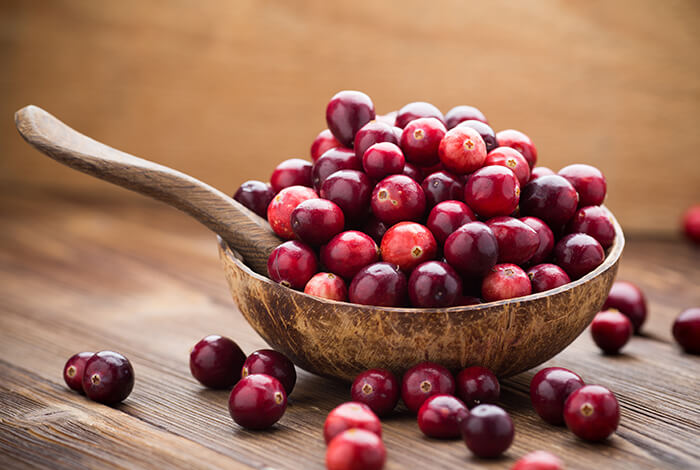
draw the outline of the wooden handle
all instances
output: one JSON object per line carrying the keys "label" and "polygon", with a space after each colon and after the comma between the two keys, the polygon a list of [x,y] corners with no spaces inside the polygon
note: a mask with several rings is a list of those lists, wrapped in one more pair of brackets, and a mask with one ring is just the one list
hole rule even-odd
{"label": "wooden handle", "polygon": [[266,221],[224,193],[194,178],[175,170],[125,153],[98,142],[74,130],[41,108],[29,105],[15,112],[16,127],[24,139],[40,151],[66,166],[162,201],[187,213],[221,236],[231,247],[242,255],[246,263],[256,272],[266,276],[268,256],[273,249],[282,242],[273,232]]}

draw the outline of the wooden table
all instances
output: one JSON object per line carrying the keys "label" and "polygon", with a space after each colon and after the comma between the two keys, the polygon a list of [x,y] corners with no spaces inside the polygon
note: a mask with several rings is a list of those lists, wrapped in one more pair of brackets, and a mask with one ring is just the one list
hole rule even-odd
{"label": "wooden table", "polygon": [[[265,346],[237,311],[230,299],[217,258],[214,236],[174,210],[149,202],[135,206],[25,189],[7,188],[0,191],[0,444],[0,468],[195,468],[324,469],[324,445],[321,430],[327,412],[349,398],[349,386],[301,372],[286,414],[270,432],[249,432],[234,425],[227,411],[228,392],[205,390],[191,377],[188,367],[188,349],[204,335],[215,333],[232,337],[248,352]],[[587,382],[605,385],[615,392],[623,409],[619,432],[604,445],[581,442],[565,429],[545,424],[531,408],[527,389],[534,370],[503,381],[502,405],[511,413],[517,429],[514,444],[502,459],[490,462],[473,459],[461,441],[435,441],[422,436],[413,418],[403,409],[382,423],[388,455],[386,469],[451,468],[508,468],[517,457],[540,448],[559,454],[569,468],[700,468],[700,357],[681,354],[672,341],[670,329],[674,317],[684,308],[700,305],[699,251],[676,241],[632,239],[628,241],[619,277],[636,281],[649,297],[650,315],[642,336],[635,337],[619,357],[602,357],[586,332],[571,346],[546,364],[567,367],[579,373]],[[65,360],[76,351],[110,349],[124,353],[134,365],[136,380],[134,391],[124,403],[113,408],[94,403],[67,389],[60,376]]]}

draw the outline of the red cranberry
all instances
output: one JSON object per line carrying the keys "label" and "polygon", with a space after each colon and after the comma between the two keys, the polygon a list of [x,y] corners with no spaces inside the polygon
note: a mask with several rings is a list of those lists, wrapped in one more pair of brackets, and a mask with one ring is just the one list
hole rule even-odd
{"label": "red cranberry", "polygon": [[487,124],[483,122],[476,120],[467,120],[460,123],[459,126],[463,126],[470,127],[478,132],[484,141],[486,147],[486,151],[489,152],[498,147],[495,133],[491,127]]}
{"label": "red cranberry", "polygon": [[509,147],[499,147],[489,152],[484,162],[484,166],[495,165],[501,165],[513,171],[522,187],[530,180],[530,168],[526,159],[516,150]]}
{"label": "red cranberry", "polygon": [[375,217],[389,225],[392,225],[398,222],[408,220],[420,220],[423,216],[426,206],[426,200],[425,195],[420,185],[415,181],[409,177],[404,175],[390,175],[378,183],[374,188],[371,199],[371,208]]}
{"label": "red cranberry", "polygon": [[274,196],[267,209],[267,218],[274,232],[281,237],[286,239],[290,239],[294,238],[294,234],[291,221],[291,214],[298,205],[306,200],[318,198],[318,196],[314,190],[310,188],[302,186],[292,186],[284,189]]}
{"label": "red cranberry", "polygon": [[367,149],[376,144],[381,143],[391,143],[397,145],[399,144],[399,140],[396,135],[393,126],[379,121],[371,121],[358,131],[355,137],[354,148],[357,158],[362,159]]}
{"label": "red cranberry", "polygon": [[557,265],[544,263],[536,265],[529,269],[527,273],[530,279],[533,293],[542,292],[570,283],[570,279],[566,272]]}
{"label": "red cranberry", "polygon": [[383,369],[370,369],[357,376],[352,385],[351,390],[352,401],[363,403],[369,407],[376,415],[381,417],[390,414],[394,409],[399,400],[400,390],[400,386],[398,381],[392,373]]}
{"label": "red cranberry", "polygon": [[267,265],[269,277],[274,281],[291,288],[299,290],[303,289],[307,283],[318,270],[318,265],[315,253],[309,246],[297,241],[288,241],[281,244],[273,250],[269,257]]}
{"label": "red cranberry", "polygon": [[395,126],[396,118],[398,111],[394,111],[381,115],[376,115],[376,116],[375,120],[389,125],[391,126]]}
{"label": "red cranberry", "polygon": [[538,236],[539,241],[537,250],[536,250],[534,255],[529,259],[529,264],[536,264],[541,263],[548,259],[554,247],[554,234],[547,224],[535,217],[523,217],[519,219],[521,221],[533,229],[534,229]]}
{"label": "red cranberry", "polygon": [[491,270],[491,272],[484,277],[482,284],[482,298],[488,302],[493,301],[502,300],[529,295],[531,292],[531,284],[528,276],[518,265],[507,264],[497,264]]}
{"label": "red cranberry", "polygon": [[608,354],[617,354],[629,340],[633,332],[633,328],[631,322],[626,316],[614,310],[608,311],[600,311],[594,318],[591,324],[591,334],[594,341],[602,351]]}
{"label": "red cranberry", "polygon": [[447,439],[456,438],[460,436],[460,429],[459,424],[469,413],[468,409],[462,401],[451,395],[442,394],[432,396],[423,402],[418,412],[418,425],[420,429],[426,436],[434,438]]}
{"label": "red cranberry", "polygon": [[240,378],[241,369],[246,359],[245,354],[235,342],[228,338],[217,335],[210,335],[199,341],[192,349],[190,353],[190,370],[193,376],[203,385],[210,388],[227,388],[237,383]]}
{"label": "red cranberry", "polygon": [[530,452],[518,460],[510,470],[565,470],[562,461],[556,456],[549,452],[540,450],[538,451]]}
{"label": "red cranberry", "polygon": [[410,122],[404,129],[400,143],[401,149],[403,150],[406,160],[419,166],[430,166],[440,162],[438,150],[441,141],[446,134],[446,130],[442,122],[434,118],[420,118]]}
{"label": "red cranberry", "polygon": [[388,229],[382,240],[380,248],[383,260],[396,265],[405,272],[410,272],[414,267],[423,262],[434,259],[437,253],[437,244],[431,232],[424,226],[420,224],[412,222],[401,222]]}
{"label": "red cranberry", "polygon": [[556,245],[554,251],[555,260],[558,265],[564,269],[571,279],[577,279],[592,271],[602,263],[605,258],[605,254],[603,249],[596,239],[586,234],[577,233],[568,235],[561,239]]}
{"label": "red cranberry", "polygon": [[391,307],[397,307],[406,304],[407,286],[406,276],[400,271],[396,265],[385,262],[378,262],[364,267],[355,275],[350,285],[348,297],[350,302],[358,304]]}
{"label": "red cranberry", "polygon": [[686,236],[689,240],[697,244],[700,244],[700,204],[689,208],[685,213],[683,219],[683,229]]}
{"label": "red cranberry", "polygon": [[322,154],[323,154],[328,150],[343,146],[333,135],[328,129],[325,129],[320,132],[314,140],[311,146],[310,153],[313,162],[316,162]]}
{"label": "red cranberry", "polygon": [[696,354],[700,354],[700,308],[691,308],[684,311],[675,319],[672,330],[673,336],[678,343],[687,353]]}
{"label": "red cranberry", "polygon": [[449,130],[464,122],[472,120],[486,124],[489,124],[483,113],[478,109],[472,106],[460,105],[449,110],[445,116],[446,125]]}
{"label": "red cranberry", "polygon": [[569,370],[558,367],[550,367],[540,370],[532,379],[530,385],[530,395],[532,403],[537,413],[547,422],[551,424],[558,425],[564,424],[563,411],[565,402],[572,393],[585,385],[580,376]]}
{"label": "red cranberry", "polygon": [[250,180],[243,183],[232,197],[238,202],[261,217],[266,218],[268,206],[275,194],[272,188],[268,184],[255,180]]}
{"label": "red cranberry", "polygon": [[333,148],[324,153],[314,164],[312,170],[312,179],[313,185],[316,190],[320,190],[323,183],[329,176],[337,171],[349,169],[350,170],[362,170],[362,165],[361,158],[358,158],[351,149],[341,148]]}
{"label": "red cranberry", "polygon": [[461,300],[462,290],[462,280],[449,264],[438,261],[428,261],[417,266],[411,273],[408,284],[408,291],[412,306],[429,308],[450,307],[456,305]]}
{"label": "red cranberry", "polygon": [[542,176],[553,175],[557,174],[554,171],[547,167],[541,166],[537,166],[533,168],[532,168],[529,182],[530,181]]}
{"label": "red cranberry", "polygon": [[605,208],[598,206],[587,206],[578,210],[568,225],[568,229],[569,233],[585,233],[593,237],[600,243],[603,248],[607,248],[612,245],[615,237],[615,229],[609,213]]}
{"label": "red cranberry", "polygon": [[326,119],[329,129],[339,142],[346,147],[352,147],[356,133],[366,124],[374,119],[376,115],[373,102],[368,95],[358,91],[345,90],[339,92],[331,98],[326,109]]}
{"label": "red cranberry", "polygon": [[307,200],[300,203],[291,213],[291,224],[295,235],[304,242],[313,245],[321,245],[326,243],[334,236],[343,231],[345,221],[343,212],[336,204],[328,200],[317,198]]}
{"label": "red cranberry", "polygon": [[334,173],[328,177],[321,187],[320,194],[322,198],[332,201],[340,207],[345,215],[347,221],[351,223],[356,223],[365,219],[369,210],[372,185],[367,175],[359,171],[353,170],[342,170]]}
{"label": "red cranberry", "polygon": [[576,436],[589,441],[602,441],[609,437],[618,427],[620,416],[619,404],[614,394],[606,388],[598,385],[587,385],[573,392],[565,402],[563,414],[567,426]]}
{"label": "red cranberry", "polygon": [[410,177],[419,183],[422,183],[423,179],[422,173],[418,167],[412,163],[406,162],[404,167],[403,174]]}
{"label": "red cranberry", "polygon": [[84,393],[82,385],[83,374],[87,360],[91,358],[96,353],[90,352],[80,352],[69,358],[64,367],[63,372],[63,377],[69,388],[82,394]]}
{"label": "red cranberry", "polygon": [[447,239],[444,246],[444,255],[449,264],[464,276],[477,279],[487,273],[498,262],[498,241],[489,227],[481,222],[470,222],[456,229]]}
{"label": "red cranberry", "polygon": [[388,225],[378,219],[374,216],[370,216],[367,221],[364,225],[362,231],[368,235],[378,244],[380,244],[383,237],[389,227]]}
{"label": "red cranberry", "polygon": [[401,396],[407,408],[413,413],[417,413],[423,403],[432,396],[443,394],[452,395],[455,390],[455,382],[450,372],[444,366],[430,362],[422,362],[409,369],[403,376],[402,385]]}
{"label": "red cranberry", "polygon": [[363,167],[368,176],[376,180],[379,180],[389,175],[396,174],[402,174],[405,163],[405,159],[401,150],[397,145],[389,142],[380,142],[369,147],[363,157]]}
{"label": "red cranberry", "polygon": [[109,351],[102,351],[95,354],[85,362],[82,384],[85,395],[90,399],[97,402],[110,405],[119,403],[128,397],[134,387],[134,372],[131,364],[127,358],[117,352]]}
{"label": "red cranberry", "polygon": [[383,443],[380,437],[371,432],[360,429],[349,429],[336,437],[328,446],[326,453],[326,466],[327,470],[381,470],[384,466],[386,458],[386,451]]}
{"label": "red cranberry", "polygon": [[439,244],[443,245],[450,234],[452,234],[456,229],[465,224],[477,220],[475,214],[467,205],[462,202],[454,200],[447,200],[439,203],[431,210],[426,224],[428,228],[433,234]]}
{"label": "red cranberry", "polygon": [[506,263],[523,264],[529,261],[536,252],[540,243],[539,236],[535,230],[520,220],[511,217],[502,216],[489,219],[486,223],[495,235],[498,242],[498,263]]}
{"label": "red cranberry", "polygon": [[472,409],[467,417],[461,421],[460,425],[463,438],[470,451],[480,458],[494,458],[499,456],[509,448],[514,438],[514,426],[512,420],[506,411],[496,405],[482,404]]}
{"label": "red cranberry", "polygon": [[338,301],[347,301],[347,288],[343,279],[332,273],[321,272],[313,276],[307,283],[304,289],[304,293],[318,297]]}
{"label": "red cranberry", "polygon": [[237,424],[248,429],[259,430],[269,428],[279,420],[285,412],[287,404],[287,397],[283,385],[276,378],[263,374],[252,374],[241,379],[230,392],[228,407],[230,415]]}
{"label": "red cranberry", "polygon": [[334,273],[348,279],[352,279],[359,270],[365,266],[378,261],[379,257],[379,250],[376,243],[367,235],[361,232],[355,231],[346,231],[337,235],[326,245],[321,248],[321,260],[324,266]]}
{"label": "red cranberry", "polygon": [[431,208],[441,202],[448,200],[459,200],[463,198],[464,190],[464,185],[452,175],[443,171],[438,171],[427,176],[423,181],[421,185],[426,198],[427,206]]}
{"label": "red cranberry", "polygon": [[574,164],[564,167],[559,171],[559,175],[567,179],[573,186],[579,194],[579,203],[581,207],[588,206],[594,206],[602,204],[605,198],[606,192],[606,181],[601,171],[592,166],[584,164]]}
{"label": "red cranberry", "polygon": [[642,291],[635,285],[626,281],[616,281],[612,286],[607,298],[601,310],[615,309],[626,315],[632,323],[635,333],[638,332],[645,321],[647,316],[647,309],[646,300]]}
{"label": "red cranberry", "polygon": [[282,385],[287,395],[291,394],[296,382],[297,377],[294,365],[286,356],[279,352],[269,349],[262,349],[251,353],[245,361],[241,370],[241,378],[256,374],[265,374],[278,380]]}
{"label": "red cranberry", "polygon": [[471,127],[463,126],[459,126],[452,129],[445,134],[439,146],[439,158],[443,165],[447,170],[457,174],[463,174],[472,172],[483,166],[487,154],[485,142],[477,131]]}
{"label": "red cranberry", "polygon": [[423,102],[414,102],[406,105],[399,110],[396,117],[395,126],[403,129],[411,122],[417,119],[424,118],[434,118],[440,121],[444,127],[445,122],[445,118],[438,108],[429,103]]}
{"label": "red cranberry", "polygon": [[330,443],[336,436],[349,429],[362,429],[374,433],[380,438],[382,434],[381,424],[379,419],[369,407],[363,403],[357,402],[346,402],[333,409],[328,415],[324,423],[323,433],[326,444]]}
{"label": "red cranberry", "polygon": [[492,404],[497,402],[500,396],[500,384],[498,380],[491,370],[480,366],[473,366],[464,369],[458,374],[456,379],[457,385],[457,394],[464,402],[468,408],[472,408],[478,405],[485,403]]}
{"label": "red cranberry", "polygon": [[465,203],[479,215],[485,218],[489,218],[501,215],[510,215],[517,208],[520,197],[520,185],[516,176],[510,169],[499,165],[493,165],[479,169],[470,176],[465,186]]}
{"label": "red cranberry", "polygon": [[503,130],[497,133],[496,136],[499,146],[504,146],[513,148],[521,153],[528,162],[531,169],[535,166],[537,159],[537,151],[531,139],[526,135],[519,131],[510,129],[508,130]]}
{"label": "red cranberry", "polygon": [[561,226],[570,220],[574,214],[578,205],[578,195],[573,186],[563,177],[556,175],[540,177],[531,181],[523,187],[520,199],[520,209],[523,214],[538,217],[552,227],[557,227]]}
{"label": "red cranberry", "polygon": [[310,162],[296,158],[292,158],[284,161],[277,165],[270,178],[271,185],[274,191],[278,192],[287,187],[298,185],[301,186],[312,187],[312,178],[311,180],[312,165]]}

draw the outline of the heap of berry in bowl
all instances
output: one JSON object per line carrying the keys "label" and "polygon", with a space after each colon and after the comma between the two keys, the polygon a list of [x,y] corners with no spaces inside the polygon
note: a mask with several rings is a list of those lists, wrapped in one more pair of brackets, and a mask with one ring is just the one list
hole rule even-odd
{"label": "heap of berry in bowl", "polygon": [[456,369],[474,365],[487,367],[503,378],[545,362],[575,340],[601,308],[614,279],[624,244],[622,231],[612,214],[603,205],[607,184],[600,170],[586,164],[572,164],[556,172],[536,164],[538,156],[533,140],[518,130],[493,131],[482,111],[470,106],[457,106],[444,115],[430,103],[415,102],[387,115],[377,115],[371,98],[359,91],[340,91],[326,106],[327,127],[311,143],[311,161],[295,158],[281,162],[270,176],[270,184],[249,180],[236,191],[235,199],[268,221],[283,242],[268,257],[268,279],[253,272],[222,242],[220,254],[233,297],[246,319],[267,342],[303,368],[322,375],[351,379],[364,370],[381,367],[399,373],[426,359]]}

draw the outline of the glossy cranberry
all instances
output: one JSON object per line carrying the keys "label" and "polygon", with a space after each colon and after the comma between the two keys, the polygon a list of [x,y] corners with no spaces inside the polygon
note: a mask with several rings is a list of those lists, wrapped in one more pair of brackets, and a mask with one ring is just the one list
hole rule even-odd
{"label": "glossy cranberry", "polygon": [[381,470],[384,466],[386,458],[386,451],[383,443],[380,437],[373,433],[362,429],[350,429],[338,435],[328,446],[326,453],[326,466],[327,470]]}
{"label": "glossy cranberry", "polygon": [[375,185],[371,199],[371,209],[376,218],[389,225],[402,221],[411,220],[416,221],[422,218],[426,208],[426,199],[423,190],[419,184],[408,176],[396,174],[388,176]]}
{"label": "glossy cranberry", "polygon": [[700,205],[695,205],[686,210],[683,217],[683,229],[686,236],[689,240],[697,244],[700,244]]}
{"label": "glossy cranberry", "polygon": [[353,150],[344,148],[333,148],[322,154],[314,164],[312,170],[312,179],[313,185],[316,190],[320,190],[321,187],[326,178],[337,171],[344,170],[362,170],[362,164],[361,159],[356,156]]}
{"label": "glossy cranberry", "polygon": [[457,387],[457,394],[463,401],[468,408],[472,408],[478,405],[486,403],[491,404],[496,403],[500,396],[500,383],[492,371],[484,367],[478,366],[473,366],[464,369],[458,374],[456,379]]}
{"label": "glossy cranberry", "polygon": [[543,292],[569,283],[570,279],[566,272],[557,265],[544,263],[536,265],[529,269],[527,273],[530,279],[533,293]]}
{"label": "glossy cranberry", "polygon": [[278,192],[287,187],[298,185],[303,186],[312,187],[312,181],[311,176],[312,170],[312,166],[311,162],[296,158],[283,161],[277,165],[270,178],[270,183],[274,191]]}
{"label": "glossy cranberry", "polygon": [[333,135],[328,129],[325,129],[319,133],[312,143],[310,150],[310,155],[313,162],[316,162],[322,154],[331,149],[343,146]]}
{"label": "glossy cranberry", "polygon": [[463,174],[472,172],[483,166],[487,154],[485,142],[476,130],[467,126],[459,126],[452,129],[446,133],[439,146],[439,158],[445,168],[446,169],[456,174]]}
{"label": "glossy cranberry", "polygon": [[603,352],[607,354],[617,354],[629,340],[633,333],[633,328],[631,322],[626,316],[615,310],[600,311],[594,318],[591,324],[591,334],[594,341]]}
{"label": "glossy cranberry", "polygon": [[495,132],[493,130],[487,123],[476,120],[467,120],[458,124],[458,126],[463,126],[470,127],[478,132],[484,141],[486,147],[486,151],[489,152],[493,150],[498,147],[498,145]]}
{"label": "glossy cranberry", "polygon": [[422,362],[409,369],[404,375],[402,381],[402,385],[401,396],[407,408],[413,413],[417,413],[424,402],[429,398],[435,395],[445,394],[450,395],[454,394],[455,388],[455,382],[451,373],[444,367],[438,364],[431,362]]}
{"label": "glossy cranberry", "polygon": [[400,222],[388,229],[383,238],[380,247],[383,260],[399,266],[399,268],[408,273],[419,264],[434,259],[437,253],[437,244],[431,232],[424,226],[420,224],[412,222]]}
{"label": "glossy cranberry", "polygon": [[320,196],[331,201],[338,205],[342,210],[348,223],[356,223],[361,222],[366,219],[368,214],[372,189],[372,185],[370,180],[365,173],[354,170],[342,170],[334,173],[328,177],[321,187]]}
{"label": "glossy cranberry", "polygon": [[396,117],[395,126],[403,129],[411,122],[417,119],[424,118],[434,118],[440,121],[444,127],[445,122],[445,118],[438,108],[429,103],[423,102],[413,102],[406,105],[399,110]]}
{"label": "glossy cranberry", "polygon": [[505,263],[507,264],[497,264],[492,268],[490,273],[485,276],[482,283],[482,298],[487,302],[507,299],[529,295],[531,292],[531,284],[528,276],[518,265]]}
{"label": "glossy cranberry", "polygon": [[326,108],[326,119],[328,128],[340,143],[346,147],[352,147],[356,133],[365,125],[374,119],[376,115],[373,102],[368,95],[358,91],[345,90],[339,92],[332,97]]}
{"label": "glossy cranberry", "polygon": [[291,394],[296,382],[297,377],[294,365],[286,356],[277,351],[269,349],[262,349],[253,352],[248,356],[243,365],[241,371],[241,378],[256,374],[265,374],[278,380],[282,385],[287,395]]}
{"label": "glossy cranberry", "polygon": [[484,162],[484,166],[495,165],[501,165],[513,171],[522,187],[530,180],[530,168],[526,159],[516,150],[509,147],[498,147],[488,153],[485,161]]}
{"label": "glossy cranberry", "polygon": [[565,470],[562,461],[556,456],[549,452],[540,450],[531,452],[520,458],[511,468],[511,470]]}
{"label": "glossy cranberry", "polygon": [[380,420],[370,407],[363,403],[359,402],[346,402],[333,409],[328,415],[324,423],[323,431],[326,444],[330,443],[334,437],[347,430],[352,428],[361,429],[372,432],[381,438],[382,432]]}
{"label": "glossy cranberry", "polygon": [[441,141],[446,134],[446,130],[442,122],[434,118],[420,118],[410,122],[404,129],[400,143],[401,148],[407,161],[423,167],[437,164],[440,161],[438,153],[438,149]]}
{"label": "glossy cranberry", "polygon": [[318,198],[318,196],[314,190],[310,188],[302,186],[292,186],[284,189],[274,196],[267,209],[267,219],[274,232],[281,237],[285,239],[291,239],[295,236],[292,228],[291,215],[295,208],[301,203],[307,200]]}
{"label": "glossy cranberry", "polygon": [[291,224],[295,235],[304,242],[316,246],[327,243],[334,236],[343,231],[345,220],[342,210],[334,203],[325,199],[317,198],[307,200],[300,203],[291,213]]}
{"label": "glossy cranberry", "polygon": [[70,357],[64,366],[63,375],[64,380],[69,388],[83,394],[84,392],[82,386],[83,375],[85,364],[95,353],[93,352],[81,352]]}
{"label": "glossy cranberry", "polygon": [[368,219],[364,225],[362,231],[371,237],[377,244],[381,244],[381,240],[389,227],[389,226],[372,215]]}
{"label": "glossy cranberry", "polygon": [[394,111],[381,115],[377,114],[375,120],[389,125],[391,126],[395,126],[396,118],[398,111]]}
{"label": "glossy cranberry", "polygon": [[576,435],[582,439],[590,441],[602,441],[609,437],[618,427],[620,416],[619,404],[614,394],[606,388],[598,385],[586,385],[573,392],[565,402],[563,414],[567,427]]}
{"label": "glossy cranberry", "polygon": [[88,398],[94,401],[105,404],[117,404],[128,397],[134,387],[134,372],[131,364],[127,358],[117,352],[109,351],[102,351],[95,354],[85,362],[84,371],[82,379],[82,388]]}
{"label": "glossy cranberry", "polygon": [[516,176],[510,169],[499,165],[494,165],[480,168],[470,176],[465,186],[465,203],[482,217],[489,218],[501,215],[510,215],[517,208],[520,197],[520,185]]}
{"label": "glossy cranberry", "polygon": [[427,176],[423,181],[421,185],[426,198],[427,207],[431,208],[441,202],[449,200],[462,200],[464,192],[464,185],[456,178],[448,172],[438,171]]}
{"label": "glossy cranberry", "polygon": [[434,308],[455,306],[461,300],[462,292],[462,280],[452,267],[446,263],[438,261],[428,261],[417,266],[411,273],[408,284],[408,291],[410,300],[413,307],[417,307]]}
{"label": "glossy cranberry", "polygon": [[498,262],[498,241],[489,227],[481,222],[470,222],[456,229],[446,240],[444,246],[444,255],[449,264],[464,276],[471,278],[478,278],[489,272],[492,267]]}
{"label": "glossy cranberry", "polygon": [[496,405],[488,404],[482,404],[472,409],[467,417],[461,421],[460,426],[463,438],[470,451],[480,458],[496,458],[509,448],[514,438],[514,426],[512,420],[506,411]]}
{"label": "glossy cranberry", "polygon": [[610,215],[606,208],[598,206],[587,206],[578,210],[568,225],[567,229],[569,233],[585,233],[593,237],[600,243],[603,248],[607,248],[612,245],[615,238],[615,229]]}
{"label": "glossy cranberry", "polygon": [[571,183],[578,193],[579,197],[579,205],[582,207],[599,205],[603,203],[606,193],[606,179],[600,170],[592,166],[585,164],[575,164],[564,167],[560,170],[558,174],[564,177]]}
{"label": "glossy cranberry", "polygon": [[358,158],[362,159],[367,149],[372,146],[379,143],[391,143],[398,146],[400,140],[396,136],[393,126],[379,121],[371,121],[358,131],[355,137],[354,146],[355,153]]}
{"label": "glossy cranberry", "polygon": [[672,329],[672,333],[677,343],[683,348],[685,352],[693,354],[700,354],[700,308],[690,308],[682,312],[675,320]]}
{"label": "glossy cranberry", "polygon": [[498,263],[506,263],[523,264],[529,261],[536,252],[539,246],[540,242],[539,236],[535,230],[523,222],[512,217],[500,216],[488,220],[486,223],[495,235],[498,242]]}
{"label": "glossy cranberry", "polygon": [[234,386],[229,397],[228,407],[230,415],[237,424],[245,428],[255,430],[267,429],[276,423],[285,412],[287,404],[287,398],[284,387],[278,379],[265,374],[251,374],[243,378]]}
{"label": "glossy cranberry", "polygon": [[345,283],[342,278],[332,273],[322,272],[314,275],[307,283],[304,289],[304,293],[326,299],[340,301],[347,301],[347,288]]}
{"label": "glossy cranberry", "polygon": [[470,222],[477,221],[476,216],[470,208],[462,202],[454,200],[447,200],[439,203],[431,210],[426,224],[428,228],[433,234],[435,238],[440,245],[444,244],[449,235],[453,233],[456,229],[465,224]]}
{"label": "glossy cranberry", "polygon": [[268,206],[275,194],[270,185],[256,180],[250,180],[243,183],[232,197],[238,202],[261,217],[266,218]]}
{"label": "glossy cranberry", "polygon": [[563,268],[572,280],[577,279],[592,271],[602,263],[605,258],[605,254],[601,245],[592,237],[585,234],[578,233],[568,235],[563,238],[555,245],[554,254],[556,264]]}
{"label": "glossy cranberry", "polygon": [[532,168],[529,182],[530,181],[542,176],[553,175],[557,174],[554,171],[547,167],[539,166],[535,166],[537,167]]}
{"label": "glossy cranberry", "polygon": [[227,388],[237,383],[240,378],[241,369],[246,359],[245,354],[235,342],[228,338],[217,335],[210,335],[199,341],[192,349],[190,353],[190,370],[194,378],[206,387],[213,388]]}
{"label": "glossy cranberry", "polygon": [[552,227],[558,227],[568,222],[573,216],[578,205],[578,195],[573,186],[563,177],[556,175],[540,177],[531,181],[523,187],[520,199],[520,209],[522,214],[538,217]]}
{"label": "glossy cranberry", "polygon": [[402,174],[405,163],[405,159],[401,150],[397,145],[387,142],[380,142],[369,147],[366,151],[363,157],[363,167],[368,176],[375,180],[379,180],[389,175],[396,174]]}
{"label": "glossy cranberry", "polygon": [[472,120],[480,123],[489,124],[483,113],[478,109],[472,106],[460,105],[449,110],[445,116],[446,128],[451,129],[464,122]]}
{"label": "glossy cranberry", "polygon": [[448,439],[460,437],[460,428],[459,424],[469,413],[468,409],[462,401],[451,395],[442,394],[432,396],[423,402],[418,412],[418,425],[421,431],[428,437],[443,439]]}
{"label": "glossy cranberry", "polygon": [[535,217],[521,217],[519,220],[533,229],[537,233],[539,242],[537,249],[530,259],[528,264],[538,264],[546,261],[549,257],[554,247],[554,235],[550,227],[541,220]]}
{"label": "glossy cranberry", "polygon": [[274,281],[291,288],[300,290],[304,288],[306,284],[318,270],[318,265],[315,253],[309,246],[297,241],[289,241],[281,244],[273,250],[268,259],[267,267],[270,278]]}
{"label": "glossy cranberry", "polygon": [[419,183],[422,183],[423,179],[422,173],[418,166],[408,162],[406,162],[404,166],[403,174],[410,177]]}
{"label": "glossy cranberry", "polygon": [[370,369],[357,376],[352,385],[351,390],[352,401],[366,404],[377,416],[381,417],[389,415],[394,409],[398,402],[400,394],[400,384],[394,375],[389,371],[382,369]]}
{"label": "glossy cranberry", "polygon": [[519,131],[510,129],[508,130],[503,130],[497,133],[496,136],[499,146],[511,147],[520,152],[527,161],[531,169],[535,166],[537,159],[537,151],[531,139],[526,135]]}
{"label": "glossy cranberry", "polygon": [[377,262],[364,267],[354,276],[350,285],[348,297],[350,302],[358,304],[391,307],[397,307],[405,305],[407,296],[407,283],[406,276],[400,271],[396,265],[386,262]]}
{"label": "glossy cranberry", "polygon": [[642,291],[635,285],[630,282],[624,281],[616,281],[613,284],[606,300],[601,310],[615,309],[626,315],[632,323],[635,333],[638,332],[645,321],[647,316],[647,306],[645,297]]}
{"label": "glossy cranberry", "polygon": [[550,367],[540,370],[532,379],[530,385],[530,397],[533,405],[536,411],[546,422],[556,425],[560,425],[564,424],[563,412],[565,402],[572,393],[585,385],[580,376],[569,370],[558,367]]}
{"label": "glossy cranberry", "polygon": [[360,269],[379,260],[379,250],[377,245],[367,234],[357,231],[346,231],[337,235],[326,245],[321,248],[321,258],[322,264],[332,272],[343,277],[347,280],[351,280]]}

